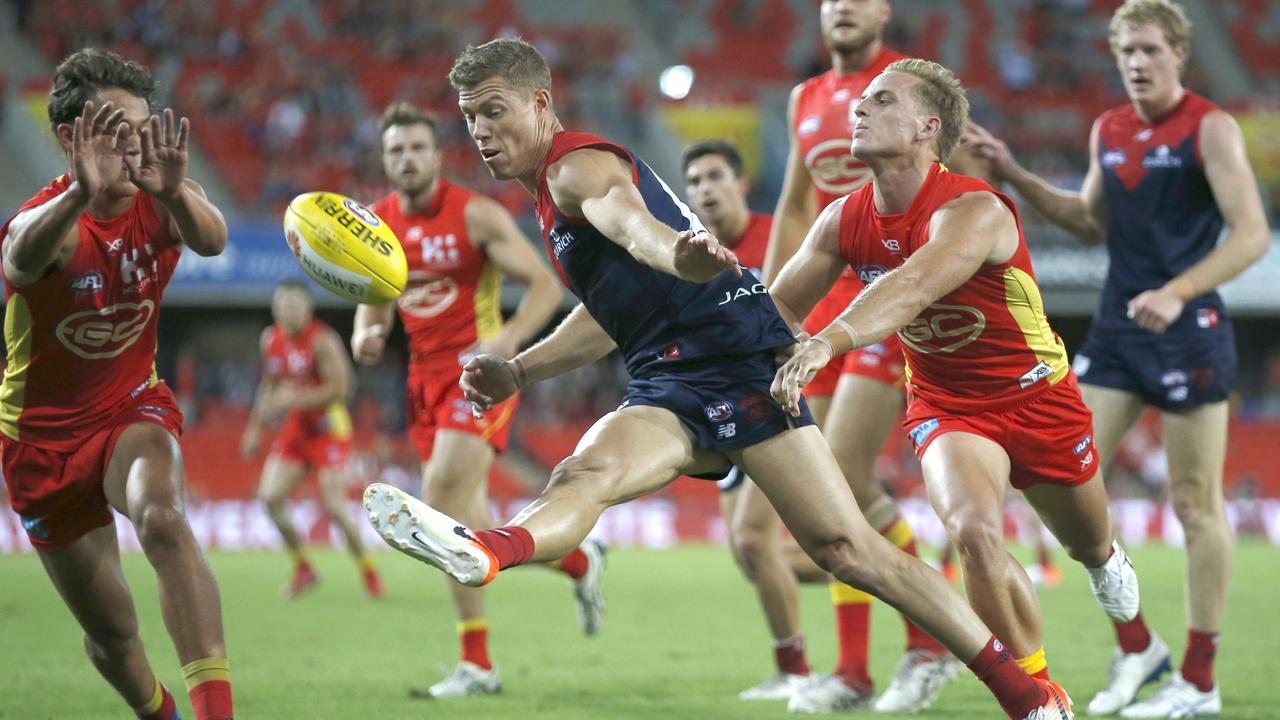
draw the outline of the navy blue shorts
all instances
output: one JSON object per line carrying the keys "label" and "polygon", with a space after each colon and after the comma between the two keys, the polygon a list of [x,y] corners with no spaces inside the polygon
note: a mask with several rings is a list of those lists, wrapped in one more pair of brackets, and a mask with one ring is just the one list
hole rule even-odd
{"label": "navy blue shorts", "polygon": [[1236,348],[1231,324],[1225,322],[1217,326],[1169,335],[1151,334],[1133,335],[1091,331],[1074,360],[1073,367],[1081,383],[1124,391],[1138,395],[1145,403],[1167,411],[1184,411],[1227,399],[1233,386],[1237,368]]}
{"label": "navy blue shorts", "polygon": [[[642,379],[635,379],[629,384],[620,409],[634,405],[656,406],[672,411],[693,434],[695,448],[723,453],[755,445],[790,429],[815,424],[805,402],[801,402],[801,417],[791,417],[773,400],[769,391],[776,372],[775,353],[771,350],[747,355],[727,355],[669,367],[664,371]],[[721,479],[723,471],[709,479]]]}

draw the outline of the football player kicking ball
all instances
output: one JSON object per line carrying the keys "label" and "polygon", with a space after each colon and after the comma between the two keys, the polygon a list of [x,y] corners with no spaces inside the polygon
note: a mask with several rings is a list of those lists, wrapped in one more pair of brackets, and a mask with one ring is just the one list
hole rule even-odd
{"label": "football player kicking ball", "polygon": [[872,182],[825,209],[795,257],[783,268],[771,293],[783,316],[794,322],[806,315],[846,268],[876,268],[882,274],[833,323],[805,343],[778,371],[772,392],[794,417],[804,417],[801,390],[831,358],[899,332],[907,356],[909,401],[905,423],[918,453],[930,499],[960,555],[967,594],[978,615],[1004,639],[1026,672],[1047,679],[1041,612],[1029,577],[1005,548],[1003,502],[1006,483],[1021,489],[1072,557],[1086,566],[1097,601],[1111,617],[1126,622],[1138,614],[1138,581],[1124,552],[1114,543],[1088,408],[1084,406],[1062,344],[1048,325],[1013,202],[980,180],[949,172],[943,165],[963,133],[969,109],[963,88],[949,71],[933,62],[911,59],[893,63],[868,86],[857,105],[851,151],[872,170]]}
{"label": "football player kicking ball", "polygon": [[111,52],[90,49],[73,53],[57,67],[47,112],[70,169],[27,202],[0,230],[6,299],[5,332],[8,360],[0,393],[0,450],[10,499],[51,581],[84,631],[84,648],[94,666],[141,719],[173,720],[179,716],[174,699],[152,671],[140,638],[135,607],[121,567],[112,509],[130,519],[158,580],[161,611],[183,669],[196,720],[231,718],[232,699],[218,588],[183,512],[183,460],[177,441],[183,420],[172,393],[154,370],[159,304],[184,246],[204,256],[219,255],[227,244],[227,225],[197,184],[186,178],[189,123],[166,108],[162,118],[149,113],[156,83],[146,69]]}
{"label": "football player kicking ball", "polygon": [[[478,527],[491,524],[486,483],[496,454],[505,451],[518,399],[512,396],[487,417],[476,418],[458,383],[464,361],[481,352],[509,359],[545,326],[562,296],[554,277],[510,216],[497,202],[451,183],[441,176],[441,160],[433,117],[406,103],[395,103],[384,112],[380,122],[383,166],[396,191],[371,206],[401,240],[409,264],[409,284],[397,305],[409,339],[410,357],[407,396],[410,436],[422,461],[423,497],[427,503]],[[452,674],[426,691],[429,696],[439,698],[499,692],[501,676],[489,657],[483,591],[450,581],[449,585],[457,618],[462,658]],[[600,545],[587,540],[552,564],[572,579],[581,625],[586,635],[596,634],[603,620],[604,603],[600,588],[604,560]],[[351,345],[356,360],[365,365],[379,364],[394,318],[393,305],[359,305]],[[528,288],[519,307],[506,324],[501,318],[499,297],[503,275]]]}
{"label": "football player kicking ball", "polygon": [[258,452],[263,423],[284,419],[264,465],[258,493],[294,560],[294,573],[284,592],[291,600],[317,583],[318,577],[305,555],[302,539],[287,514],[285,502],[291,489],[312,469],[317,473],[324,512],[341,530],[361,572],[365,590],[374,599],[383,597],[383,587],[371,557],[367,553],[346,507],[346,472],[352,426],[346,403],[353,385],[352,368],[340,338],[332,328],[313,317],[312,302],[305,285],[290,281],[277,286],[271,304],[274,324],[264,330],[259,344],[265,370],[240,448],[247,458]]}
{"label": "football player kicking ball", "polygon": [[793,347],[794,338],[755,276],[742,272],[733,253],[718,243],[647,165],[623,147],[591,135],[564,131],[555,115],[548,67],[536,49],[521,40],[501,39],[465,50],[449,74],[471,134],[494,177],[516,180],[534,196],[544,239],[564,280],[583,301],[549,337],[510,360],[486,354],[469,361],[461,381],[469,399],[486,412],[525,385],[567,371],[619,349],[633,378],[621,407],[598,421],[554,471],[547,489],[506,527],[476,531],[389,486],[374,484],[365,493],[371,521],[390,544],[469,585],[485,585],[503,569],[562,556],[581,543],[604,509],[663,487],[680,474],[721,477],[731,464],[742,468],[769,497],[801,546],[823,569],[901,609],[965,662],[990,688],[1009,718],[1071,718],[1068,697],[1054,682],[1027,675],[942,576],[892,545],[866,523],[823,438],[800,400],[797,417],[788,416],[769,396],[777,351]]}

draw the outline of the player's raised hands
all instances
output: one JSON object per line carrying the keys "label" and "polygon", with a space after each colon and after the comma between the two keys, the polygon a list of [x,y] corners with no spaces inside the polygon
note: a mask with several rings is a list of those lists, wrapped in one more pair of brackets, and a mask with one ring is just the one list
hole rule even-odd
{"label": "player's raised hands", "polygon": [[801,414],[800,403],[803,388],[811,382],[818,371],[827,365],[832,358],[831,349],[826,343],[810,339],[795,347],[795,351],[782,365],[778,370],[771,386],[771,395],[786,412],[797,417]]}
{"label": "player's raised hands", "polygon": [[735,253],[719,243],[717,239],[705,230],[701,231],[686,230],[678,233],[674,248],[673,265],[679,277],[683,279],[701,283],[708,282],[727,269],[731,270],[741,278],[742,270]]}
{"label": "player's raised hands", "polygon": [[990,163],[990,169],[997,179],[1005,180],[1010,177],[1017,166],[1006,143],[1001,140],[980,125],[970,122],[966,127],[961,139],[961,144],[967,148],[971,147],[973,152],[980,157],[987,159]]}
{"label": "player's raised hands", "polygon": [[188,153],[189,121],[184,117],[177,121],[171,108],[166,108],[160,116],[151,116],[139,131],[141,148],[140,154],[127,156],[126,162],[131,180],[139,189],[161,198],[174,196],[181,190],[187,173]]}
{"label": "player's raised hands", "polygon": [[459,383],[464,395],[478,411],[487,411],[515,393],[523,383],[523,375],[517,363],[492,354],[480,354],[466,362]]}
{"label": "player's raised hands", "polygon": [[351,341],[353,358],[357,363],[367,366],[375,366],[380,363],[385,349],[386,339],[386,328],[379,324],[363,328],[358,328],[354,333]]}
{"label": "player's raised hands", "polygon": [[86,199],[91,199],[124,172],[124,162],[130,127],[123,119],[124,109],[114,107],[111,102],[103,103],[100,107],[90,100],[85,103],[82,114],[73,121],[71,144],[71,175]]}

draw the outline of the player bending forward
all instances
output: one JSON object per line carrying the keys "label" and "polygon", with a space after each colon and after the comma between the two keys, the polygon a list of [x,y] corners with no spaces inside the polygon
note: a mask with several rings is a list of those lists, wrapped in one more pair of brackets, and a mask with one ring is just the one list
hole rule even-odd
{"label": "player bending forward", "polygon": [[[545,326],[562,296],[554,278],[509,214],[494,201],[448,182],[442,175],[434,118],[406,103],[395,103],[384,112],[380,125],[384,169],[396,191],[371,206],[401,240],[408,260],[409,286],[396,305],[409,338],[410,356],[407,396],[410,436],[422,462],[423,500],[474,526],[491,524],[486,482],[496,454],[505,451],[518,398],[509,398],[487,417],[476,418],[458,383],[464,361],[479,352],[510,358]],[[501,676],[489,657],[483,591],[450,581],[461,649],[460,661],[451,675],[427,689],[427,696],[440,698],[499,692]],[[604,561],[600,546],[587,540],[552,565],[572,579],[582,630],[589,635],[597,633],[603,620],[604,603],[600,588]],[[356,360],[368,366],[379,363],[395,316],[392,305],[358,307],[351,346]],[[504,325],[500,311],[499,295],[503,275],[528,288],[514,315]]]}
{"label": "player bending forward", "polygon": [[564,131],[554,113],[548,67],[536,50],[524,41],[503,39],[465,50],[449,75],[473,138],[495,178],[516,180],[534,196],[545,241],[564,280],[583,301],[549,337],[510,361],[488,354],[468,362],[461,381],[469,399],[486,411],[527,384],[564,372],[619,349],[633,378],[621,407],[595,423],[572,455],[557,466],[547,489],[508,526],[474,531],[389,486],[373,485],[365,492],[371,521],[392,545],[470,585],[484,585],[505,568],[559,557],[579,545],[605,508],[661,488],[679,475],[722,476],[732,463],[742,468],[769,497],[801,546],[823,569],[901,609],[965,662],[986,683],[1010,718],[1070,718],[1069,699],[1056,683],[1027,675],[940,574],[895,547],[867,524],[823,439],[800,400],[796,418],[788,415],[768,396],[777,351],[793,347],[794,339],[757,278],[741,271],[732,252],[720,246],[648,166],[624,148],[594,136]]}
{"label": "player bending forward", "polygon": [[317,474],[324,511],[340,529],[360,569],[366,593],[380,599],[384,592],[375,566],[366,551],[347,509],[346,472],[352,427],[346,403],[353,385],[352,369],[339,336],[331,327],[313,317],[312,302],[305,285],[288,281],[277,287],[271,303],[274,324],[264,330],[259,344],[265,370],[242,442],[242,454],[252,457],[258,450],[263,422],[284,418],[264,465],[258,493],[294,560],[294,571],[284,593],[291,599],[317,584],[319,578],[304,554],[303,541],[287,514],[285,503],[292,488],[311,470]]}
{"label": "player bending forward", "polygon": [[1138,581],[1122,548],[1114,544],[1088,409],[1084,406],[1062,344],[1048,325],[1013,202],[980,180],[947,171],[941,163],[957,145],[968,118],[968,100],[953,74],[936,63],[912,59],[893,63],[869,85],[857,105],[851,152],[871,169],[872,182],[825,209],[796,256],[783,269],[771,292],[781,312],[794,323],[819,301],[847,267],[878,278],[832,324],[804,344],[778,371],[772,392],[794,417],[804,417],[801,390],[831,358],[899,332],[906,350],[909,400],[905,424],[916,447],[932,504],[957,547],[963,565],[965,588],[975,611],[1001,636],[1026,672],[1047,679],[1041,615],[1033,585],[1003,544],[1003,496],[1007,482],[1020,488],[1073,558],[1086,566],[1096,598],[1110,617],[1126,622],[1138,614]]}
{"label": "player bending forward", "polygon": [[47,110],[52,128],[70,169],[28,201],[0,231],[6,301],[5,332],[8,360],[0,393],[0,450],[11,502],[56,589],[84,631],[84,648],[95,668],[144,720],[173,720],[178,717],[174,699],[152,671],[139,636],[137,614],[120,563],[112,509],[130,519],[158,580],[161,611],[183,669],[196,720],[231,718],[232,700],[217,584],[183,512],[183,462],[177,439],[183,420],[173,395],[154,369],[159,305],[184,245],[203,256],[219,255],[227,244],[227,225],[198,184],[186,178],[189,122],[165,108],[163,118],[150,114],[156,83],[146,69],[111,52],[91,49],[73,53],[57,67]]}

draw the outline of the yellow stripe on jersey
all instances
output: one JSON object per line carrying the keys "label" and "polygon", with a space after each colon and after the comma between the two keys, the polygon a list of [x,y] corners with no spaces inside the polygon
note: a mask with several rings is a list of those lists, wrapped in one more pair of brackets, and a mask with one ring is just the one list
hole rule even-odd
{"label": "yellow stripe on jersey", "polygon": [[352,434],[352,423],[348,410],[342,402],[336,402],[329,405],[326,411],[326,420],[330,435],[336,439],[343,440],[350,438]]}
{"label": "yellow stripe on jersey", "polygon": [[500,304],[501,286],[501,274],[497,266],[487,261],[474,291],[474,306],[477,340],[484,340],[497,336],[501,330],[502,322]]}
{"label": "yellow stripe on jersey", "polygon": [[25,404],[25,385],[31,356],[32,318],[24,296],[14,293],[6,304],[4,335],[7,351],[7,363],[0,388],[0,432],[15,441],[20,441],[18,422]]}
{"label": "yellow stripe on jersey", "polygon": [[1009,267],[1003,273],[1006,307],[1024,336],[1027,346],[1035,355],[1038,360],[1052,368],[1047,381],[1053,386],[1067,376],[1070,367],[1064,345],[1054,334],[1048,323],[1038,286],[1030,275],[1015,267]]}

